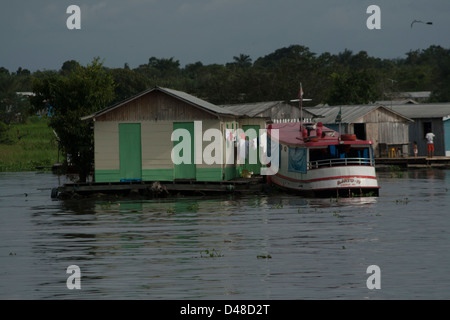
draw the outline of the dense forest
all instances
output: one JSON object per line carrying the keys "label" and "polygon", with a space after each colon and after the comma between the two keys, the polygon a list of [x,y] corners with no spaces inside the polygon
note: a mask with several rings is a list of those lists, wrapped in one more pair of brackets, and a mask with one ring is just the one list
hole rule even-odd
{"label": "dense forest", "polygon": [[[29,115],[45,111],[48,126],[54,130],[62,151],[71,158],[71,164],[79,172],[80,180],[85,182],[93,161],[93,130],[89,122],[80,120],[82,117],[123,100],[154,86],[166,87],[186,92],[217,105],[293,99],[298,96],[301,82],[305,98],[313,99],[304,106],[323,104],[335,105],[344,104],[361,104],[390,99],[402,91],[432,91],[430,102],[450,102],[450,50],[438,46],[407,52],[404,58],[386,59],[371,57],[364,51],[354,53],[349,50],[336,54],[325,53],[317,55],[304,46],[293,45],[275,51],[254,61],[246,54],[235,55],[229,63],[204,65],[201,61],[183,66],[174,57],[168,58],[149,57],[148,62],[132,69],[126,62],[122,68],[106,68],[99,57],[84,67],[74,60],[65,61],[59,70],[30,71],[22,68],[12,72],[0,66],[0,144],[13,143],[7,134],[11,123],[22,123],[27,121]],[[31,91],[33,95],[16,94]]]}
{"label": "dense forest", "polygon": [[[246,54],[235,55],[229,63],[204,65],[201,61],[183,66],[174,57],[162,58],[150,57],[148,62],[132,69],[126,62],[122,68],[104,68],[114,81],[114,94],[109,103],[115,103],[156,85],[184,91],[218,105],[251,102],[296,99],[301,81],[305,93],[304,97],[311,99],[310,105],[325,103],[330,105],[367,103],[379,100],[388,100],[399,91],[432,91],[430,102],[450,102],[450,50],[437,46],[431,46],[424,50],[415,50],[406,53],[404,58],[392,59],[383,59],[372,57],[365,51],[354,53],[348,49],[338,54],[323,53],[319,55],[300,45],[291,45],[277,50],[254,61]],[[0,121],[7,123],[17,119],[29,109],[28,101],[14,92],[35,92],[35,84],[55,77],[64,77],[81,67],[77,61],[70,60],[63,63],[60,70],[31,71],[20,68],[14,73],[0,66]]]}

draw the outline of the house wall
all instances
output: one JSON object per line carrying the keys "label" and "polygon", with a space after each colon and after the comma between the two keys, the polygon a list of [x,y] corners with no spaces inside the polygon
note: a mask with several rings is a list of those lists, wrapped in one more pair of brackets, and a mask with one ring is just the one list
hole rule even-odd
{"label": "house wall", "polygon": [[94,146],[95,154],[94,152],[95,170],[95,180],[99,182],[105,182],[120,181],[119,152],[119,131],[117,122],[107,122],[103,121],[94,123]]}
{"label": "house wall", "polygon": [[[384,109],[378,108],[355,121],[354,123],[365,123],[366,139],[373,142],[373,148],[377,156],[381,156],[380,144],[404,144],[402,148],[402,153],[406,154],[410,153],[410,149],[409,130],[410,122],[399,116]],[[348,127],[348,133],[354,133],[354,127],[352,123]]]}
{"label": "house wall", "polygon": [[450,157],[450,119],[448,119],[443,122],[444,126],[445,146],[445,156]]}
{"label": "house wall", "polygon": [[227,128],[235,128],[239,126],[235,118],[230,116],[219,116],[211,111],[204,110],[189,103],[160,91],[152,91],[116,107],[103,114],[97,116],[94,123],[95,145],[95,177],[97,182],[109,182],[120,181],[119,123],[141,123],[141,132],[142,180],[149,181],[170,181],[174,179],[174,166],[171,155],[174,144],[171,138],[173,132],[174,122],[191,122],[200,121],[196,124],[201,126],[201,136],[194,138],[196,142],[201,141],[201,147],[199,152],[203,153],[216,140],[208,141],[203,141],[203,134],[209,129],[217,129],[222,133],[221,142],[222,159],[221,163],[208,164],[203,161],[195,165],[196,179],[200,181],[219,181],[223,179],[229,180],[236,176],[236,168],[234,159],[230,159],[227,165],[226,156],[235,147],[232,142],[227,143],[225,134]]}
{"label": "house wall", "polygon": [[[116,182],[120,181],[119,136],[119,123],[141,123],[141,130],[142,170],[142,180],[147,181],[171,181],[174,177],[174,165],[171,156],[174,142],[171,139],[174,121],[96,121],[94,128],[95,137],[94,141],[95,145],[95,178],[97,182]],[[226,164],[226,154],[233,148],[233,144],[226,143],[225,139],[222,142],[222,163],[214,164],[208,164],[204,161],[196,165],[196,179],[199,181],[219,181],[223,179],[229,180],[236,176],[234,163]],[[207,146],[211,145],[214,141],[203,141],[203,134],[209,129],[217,129],[222,133],[222,137],[225,138],[225,134],[226,123],[218,120],[205,120],[201,122],[201,137],[194,137],[195,142],[201,141],[201,148],[202,156]],[[183,120],[178,122],[187,122]]]}
{"label": "house wall", "polygon": [[[299,119],[301,114],[299,106],[294,106],[285,103],[281,103],[274,106],[259,114],[258,115],[259,117],[263,117],[271,119]],[[312,114],[303,108],[302,115],[304,119],[309,119],[314,118]]]}
{"label": "house wall", "polygon": [[425,136],[427,132],[424,132],[425,123],[431,123],[432,130],[435,135],[434,144],[435,149],[434,156],[445,156],[445,139],[444,124],[441,118],[421,118],[419,119],[413,119],[415,122],[410,125],[409,130],[409,138],[412,144],[416,140],[418,147],[418,156],[427,156],[427,141],[425,140]]}
{"label": "house wall", "polygon": [[266,129],[266,124],[269,119],[256,117],[254,118],[245,118],[239,119],[239,128],[242,128],[242,126],[247,125],[259,125],[260,127],[260,129]]}

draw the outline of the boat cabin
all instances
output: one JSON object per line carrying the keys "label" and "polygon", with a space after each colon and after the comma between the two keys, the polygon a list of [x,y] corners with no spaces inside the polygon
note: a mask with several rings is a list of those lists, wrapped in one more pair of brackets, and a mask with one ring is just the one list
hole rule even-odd
{"label": "boat cabin", "polygon": [[367,194],[378,195],[378,185],[374,166],[372,141],[358,140],[354,134],[341,135],[337,132],[324,126],[320,123],[302,123],[280,123],[268,125],[268,133],[271,147],[277,140],[279,144],[279,156],[278,171],[270,178],[270,182],[275,184],[282,188],[307,193],[331,195],[335,194],[350,195],[356,194],[360,195]]}

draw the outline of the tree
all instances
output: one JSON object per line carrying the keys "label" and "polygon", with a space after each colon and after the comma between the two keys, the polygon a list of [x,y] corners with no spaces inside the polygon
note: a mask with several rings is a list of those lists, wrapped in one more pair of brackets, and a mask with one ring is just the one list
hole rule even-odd
{"label": "tree", "polygon": [[450,101],[450,54],[448,57],[441,59],[438,63],[438,70],[436,73],[435,83],[436,82],[434,90],[432,92],[430,99],[433,102],[446,102]]}
{"label": "tree", "polygon": [[115,99],[111,102],[115,103],[129,98],[145,90],[149,87],[149,80],[142,75],[142,74],[128,68],[124,68],[122,69],[119,68],[115,69],[110,69],[109,74],[113,77],[115,85]]}
{"label": "tree", "polygon": [[16,93],[18,86],[17,78],[15,75],[11,74],[5,69],[0,74],[0,120],[8,124],[12,121],[15,113],[14,108],[17,96]]}
{"label": "tree", "polygon": [[377,84],[373,75],[367,71],[349,71],[341,74],[335,73],[332,74],[332,84],[327,97],[326,101],[329,105],[366,104],[375,102],[380,96],[376,89]]}
{"label": "tree", "polygon": [[103,67],[98,57],[93,62],[85,67],[77,66],[69,75],[54,74],[35,79],[33,86],[34,96],[32,102],[36,109],[51,106],[53,114],[50,119],[49,125],[54,129],[60,140],[61,146],[65,153],[71,156],[71,162],[78,172],[80,181],[84,182],[90,171],[94,156],[93,151],[93,136],[92,123],[81,120],[81,117],[88,115],[105,107],[111,102],[114,96],[114,86],[113,79]]}
{"label": "tree", "polygon": [[250,67],[252,64],[252,60],[250,56],[245,54],[241,54],[238,56],[233,56],[233,57],[234,62],[232,63],[239,67],[245,68],[246,67]]}
{"label": "tree", "polygon": [[76,71],[80,66],[80,65],[77,61],[73,60],[67,60],[69,61],[65,61],[62,66],[60,72],[63,75],[68,75],[72,72]]}

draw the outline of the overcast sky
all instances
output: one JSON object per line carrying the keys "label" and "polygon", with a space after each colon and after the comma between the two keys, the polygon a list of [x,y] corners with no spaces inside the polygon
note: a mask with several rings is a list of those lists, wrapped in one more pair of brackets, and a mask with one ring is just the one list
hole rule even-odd
{"label": "overcast sky", "polygon": [[[283,47],[295,44],[304,45],[318,55],[324,52],[335,54],[348,49],[356,53],[364,49],[371,56],[386,58],[404,57],[410,50],[425,49],[432,45],[450,48],[450,0],[218,0],[0,0],[0,65],[14,72],[19,66],[33,71],[47,69],[58,70],[65,61],[74,59],[86,66],[95,57],[101,57],[107,67],[123,67],[126,62],[133,68],[148,62],[149,57],[172,58],[180,61],[182,66],[199,61],[205,64],[230,62],[241,53],[250,55],[253,61]],[[69,30],[65,24],[69,16],[66,12],[68,5],[78,5],[81,9],[81,30]],[[381,30],[369,30],[365,24],[370,15],[366,12],[369,5],[378,5],[381,10]],[[433,25],[416,23],[411,29],[411,22],[415,20],[432,21]]]}

